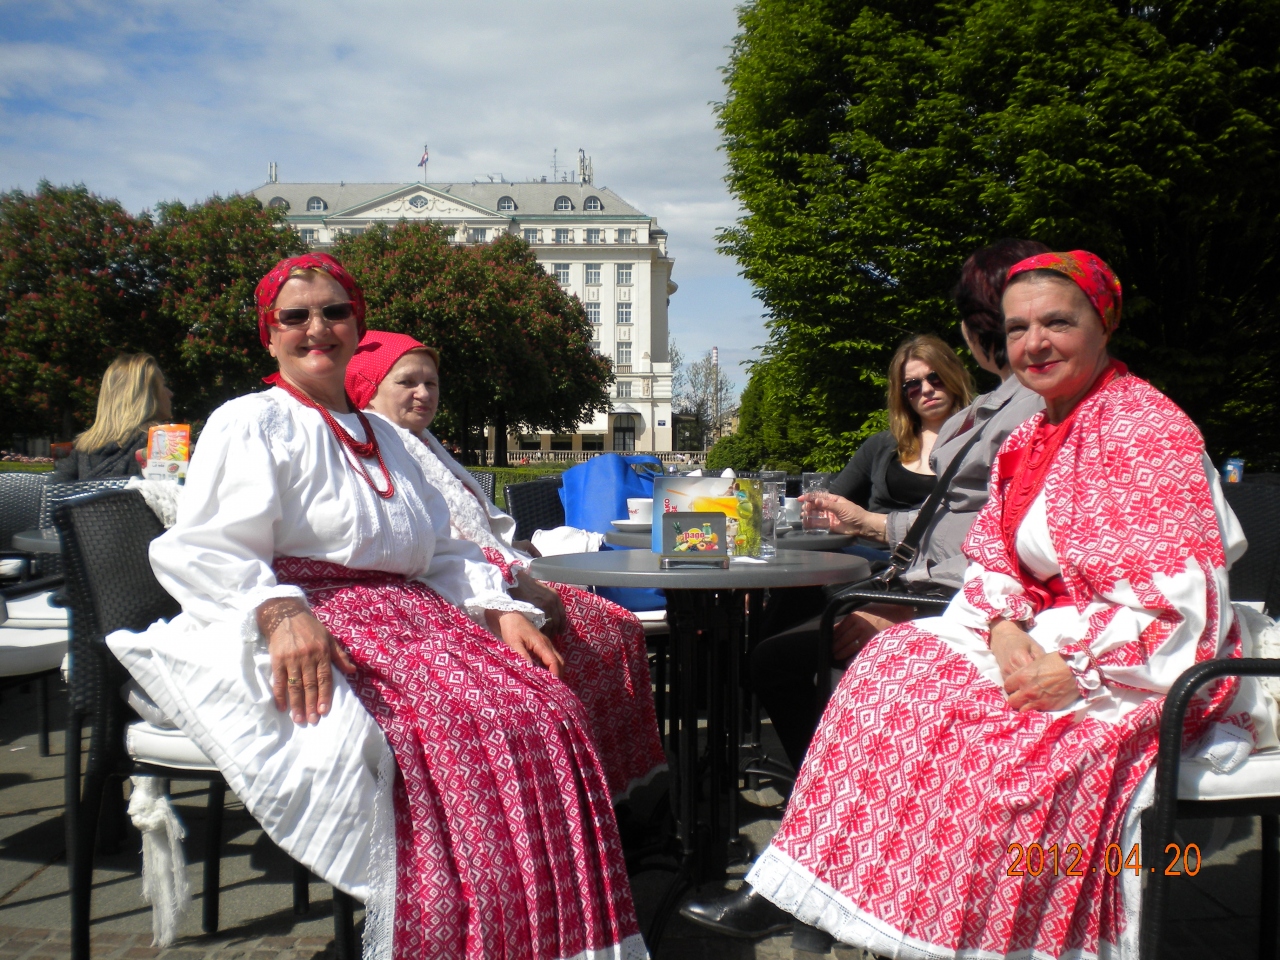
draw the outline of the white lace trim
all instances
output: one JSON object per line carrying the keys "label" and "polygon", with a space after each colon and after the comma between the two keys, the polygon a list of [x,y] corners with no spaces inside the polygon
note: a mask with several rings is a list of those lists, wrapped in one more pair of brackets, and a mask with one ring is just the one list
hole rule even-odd
{"label": "white lace trim", "polygon": [[513,559],[508,549],[492,532],[489,519],[476,496],[434,451],[430,442],[434,437],[424,432],[429,439],[423,439],[421,443],[410,446],[411,453],[418,462],[426,478],[442,495],[449,509],[451,527],[457,538],[469,541],[481,547],[499,550],[507,560]]}
{"label": "white lace trim", "polygon": [[363,960],[391,960],[394,942],[397,866],[393,798],[393,789],[397,768],[393,752],[387,744],[380,758],[373,804],[368,875],[368,898],[365,905],[365,923],[362,947]]}
{"label": "white lace trim", "polygon": [[556,960],[648,960],[649,956],[641,935],[635,934],[618,944],[602,949],[587,949],[571,956],[560,957]]}

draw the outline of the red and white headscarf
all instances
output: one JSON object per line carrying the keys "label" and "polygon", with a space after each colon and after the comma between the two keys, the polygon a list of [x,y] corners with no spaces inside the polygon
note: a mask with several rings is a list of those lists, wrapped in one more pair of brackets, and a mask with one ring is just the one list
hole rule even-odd
{"label": "red and white headscarf", "polygon": [[334,257],[321,253],[310,253],[280,260],[259,282],[255,290],[255,297],[260,337],[263,347],[269,344],[268,313],[288,279],[297,272],[314,269],[323,271],[333,278],[344,288],[354,308],[359,333],[362,337],[366,331],[365,323],[366,305],[362,290],[352,275]]}
{"label": "red and white headscarf", "polygon": [[424,350],[439,367],[439,352],[406,334],[381,331],[368,331],[363,336],[347,368],[346,375],[346,388],[348,396],[358,409],[364,409],[370,404],[383,380],[402,357],[413,350]]}
{"label": "red and white headscarf", "polygon": [[1010,268],[1006,278],[1006,286],[1017,275],[1036,270],[1051,270],[1068,278],[1080,288],[1099,315],[1108,334],[1113,333],[1120,323],[1122,304],[1122,289],[1118,277],[1103,260],[1089,251],[1077,250],[1063,253],[1044,253],[1024,259]]}

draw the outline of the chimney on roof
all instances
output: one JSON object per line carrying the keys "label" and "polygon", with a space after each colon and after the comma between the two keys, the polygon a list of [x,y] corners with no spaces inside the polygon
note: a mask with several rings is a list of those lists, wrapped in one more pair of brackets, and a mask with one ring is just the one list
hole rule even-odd
{"label": "chimney on roof", "polygon": [[269,163],[268,183],[278,183],[278,171],[276,162],[273,161]]}

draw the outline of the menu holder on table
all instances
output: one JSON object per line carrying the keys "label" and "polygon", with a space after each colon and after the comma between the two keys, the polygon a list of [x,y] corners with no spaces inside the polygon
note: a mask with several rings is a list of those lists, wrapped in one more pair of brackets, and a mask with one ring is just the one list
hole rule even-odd
{"label": "menu holder on table", "polygon": [[655,524],[655,530],[661,538],[661,569],[670,569],[683,567],[716,568],[727,569],[729,564],[727,537],[727,519],[724,514],[711,512],[674,512],[660,514],[660,524]]}
{"label": "menu holder on table", "polygon": [[724,517],[727,526],[724,542],[728,556],[759,556],[761,545],[761,520],[763,485],[757,480],[738,478],[704,477],[655,477],[653,496],[653,518],[651,548],[654,553],[665,554],[659,517],[678,512],[714,513]]}

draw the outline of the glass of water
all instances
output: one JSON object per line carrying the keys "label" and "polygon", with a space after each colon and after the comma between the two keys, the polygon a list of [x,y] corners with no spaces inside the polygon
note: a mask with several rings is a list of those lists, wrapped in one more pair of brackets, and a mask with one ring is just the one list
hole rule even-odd
{"label": "glass of water", "polygon": [[[804,533],[812,535],[824,535],[830,533],[830,517],[824,512],[810,511],[803,514],[802,523]],[[828,473],[802,473],[802,494],[828,493]]]}
{"label": "glass of water", "polygon": [[760,557],[767,560],[777,556],[777,528],[783,509],[779,502],[778,484],[774,482],[763,482],[762,490]]}

